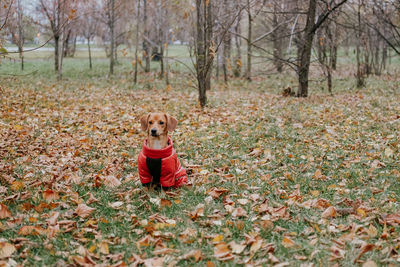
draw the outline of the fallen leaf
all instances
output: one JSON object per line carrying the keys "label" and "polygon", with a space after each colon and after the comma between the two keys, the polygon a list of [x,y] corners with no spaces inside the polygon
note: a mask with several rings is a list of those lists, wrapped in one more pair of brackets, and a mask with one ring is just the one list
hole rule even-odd
{"label": "fallen leaf", "polygon": [[336,217],[337,212],[336,211],[335,207],[331,206],[327,208],[321,215],[321,217],[325,219],[330,218]]}
{"label": "fallen leaf", "polygon": [[79,204],[74,213],[78,216],[82,218],[85,218],[89,216],[95,209],[90,207],[85,204]]}
{"label": "fallen leaf", "polygon": [[363,255],[368,252],[372,250],[375,246],[376,245],[372,244],[367,243],[363,245],[360,249],[360,251],[358,255],[354,260],[353,262],[356,263],[362,256]]}
{"label": "fallen leaf", "polygon": [[233,253],[237,254],[241,254],[244,250],[246,248],[246,244],[238,244],[233,241],[232,240],[229,244],[229,245],[231,248]]}
{"label": "fallen leaf", "polygon": [[160,258],[155,258],[145,259],[144,262],[145,267],[162,267],[164,262],[164,257],[158,257]]}
{"label": "fallen leaf", "polygon": [[366,261],[365,263],[363,263],[362,267],[375,267],[379,266],[374,262],[375,261],[370,260]]}
{"label": "fallen leaf", "polygon": [[237,218],[241,217],[245,217],[247,216],[247,212],[241,207],[237,207],[239,208],[234,209],[232,213],[232,217]]}
{"label": "fallen leaf", "polygon": [[0,219],[9,218],[11,217],[11,213],[7,206],[3,205],[5,204],[0,204]]}
{"label": "fallen leaf", "polygon": [[184,259],[188,259],[192,258],[197,262],[202,259],[202,253],[200,249],[196,249],[198,250],[192,250],[189,252],[185,254],[180,258]]}
{"label": "fallen leaf", "polygon": [[100,253],[108,255],[109,253],[109,247],[107,242],[106,241],[102,241],[98,246],[99,250]]}
{"label": "fallen leaf", "polygon": [[294,247],[295,244],[293,240],[288,237],[284,237],[281,243],[285,248],[289,248]]}
{"label": "fallen leaf", "polygon": [[16,250],[15,246],[7,242],[0,242],[0,259],[4,259],[10,257]]}
{"label": "fallen leaf", "polygon": [[104,176],[103,179],[105,185],[112,188],[121,185],[121,181],[113,175],[107,175],[109,176]]}
{"label": "fallen leaf", "polygon": [[42,193],[43,199],[44,199],[48,202],[54,201],[59,199],[60,198],[58,192],[52,191],[54,190],[47,188],[49,189],[47,189]]}
{"label": "fallen leaf", "polygon": [[161,207],[166,207],[164,206],[171,207],[172,206],[172,202],[170,200],[166,199],[161,199]]}

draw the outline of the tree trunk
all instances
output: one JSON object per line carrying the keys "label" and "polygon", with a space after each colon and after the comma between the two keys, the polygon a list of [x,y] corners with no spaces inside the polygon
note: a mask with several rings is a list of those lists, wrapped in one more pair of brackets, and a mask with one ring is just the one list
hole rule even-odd
{"label": "tree trunk", "polygon": [[151,56],[150,45],[146,38],[149,38],[148,20],[147,11],[147,0],[144,0],[144,12],[143,16],[144,30],[144,34],[145,38],[143,42],[143,46],[145,61],[145,72],[150,72],[150,66]]}
{"label": "tree trunk", "polygon": [[[242,62],[241,53],[241,38],[237,35],[235,35],[234,40],[235,40],[236,50],[235,62],[234,75],[236,77],[240,77],[241,73]],[[242,33],[241,32],[240,21],[241,23],[241,14],[239,14],[235,27],[235,32],[238,34]]]}
{"label": "tree trunk", "polygon": [[207,101],[206,94],[206,83],[205,79],[206,75],[206,53],[205,48],[206,44],[205,21],[206,17],[205,10],[205,4],[204,0],[196,0],[196,6],[197,22],[196,27],[197,31],[196,50],[196,69],[198,85],[199,93],[199,100],[201,107],[205,106]]}
{"label": "tree trunk", "polygon": [[60,80],[62,79],[62,72],[63,54],[63,43],[64,45],[63,38],[63,32],[61,32],[59,40],[58,50],[59,48],[58,55],[58,75],[57,79]]}
{"label": "tree trunk", "polygon": [[247,4],[248,22],[248,28],[247,47],[247,62],[246,79],[249,81],[251,81],[251,63],[252,43],[252,17],[250,4],[250,0],[247,0]]}
{"label": "tree trunk", "polygon": [[165,12],[165,29],[166,27],[165,34],[165,47],[166,53],[165,64],[166,69],[165,78],[166,84],[169,85],[170,84],[169,79],[169,64],[168,59],[169,41],[169,16],[168,18],[169,12],[169,4],[168,0],[165,0],[165,8],[164,6]]}
{"label": "tree trunk", "polygon": [[140,9],[140,0],[138,0],[137,7],[137,16],[136,33],[135,50],[135,64],[134,69],[135,67],[134,74],[134,84],[137,84],[138,66],[138,55],[139,37],[139,33]]}
{"label": "tree trunk", "polygon": [[91,71],[92,69],[92,62],[91,51],[90,42],[90,38],[87,38],[88,43],[88,47],[89,61],[89,65]]}
{"label": "tree trunk", "polygon": [[360,88],[364,86],[364,76],[361,64],[361,53],[360,49],[361,45],[361,14],[360,10],[361,8],[361,4],[359,0],[358,7],[358,14],[357,12],[358,20],[357,39],[356,51],[357,69],[357,88]]}
{"label": "tree trunk", "polygon": [[274,51],[273,49],[274,60],[274,64],[278,72],[281,73],[283,70],[282,56],[283,52],[282,32],[281,27],[278,27],[279,24],[277,12],[278,12],[278,3],[274,2],[273,24],[273,28],[275,28],[275,30],[272,35],[273,41]]}
{"label": "tree trunk", "polygon": [[210,51],[212,50],[215,51],[213,47],[212,48],[213,28],[212,6],[212,1],[210,0],[206,0],[204,10],[206,18],[205,33],[206,42],[205,43],[206,67],[206,77],[205,75],[206,83],[206,90],[210,90],[211,88],[211,75],[212,73],[214,52]]}
{"label": "tree trunk", "polygon": [[59,39],[60,39],[59,35],[54,35],[55,49],[55,71],[58,72],[59,62],[58,64],[59,60]]}
{"label": "tree trunk", "polygon": [[111,11],[109,23],[111,38],[110,64],[110,74],[112,75],[114,72],[114,22],[115,22],[114,18],[115,12],[115,0],[110,0],[111,2],[111,4],[110,13]]}
{"label": "tree trunk", "polygon": [[315,17],[316,11],[316,0],[309,0],[309,7],[307,15],[307,20],[303,39],[303,43],[300,47],[300,60],[298,70],[298,75],[299,87],[297,95],[299,97],[308,97],[308,79],[311,55],[312,44],[315,32],[312,30],[314,26]]}

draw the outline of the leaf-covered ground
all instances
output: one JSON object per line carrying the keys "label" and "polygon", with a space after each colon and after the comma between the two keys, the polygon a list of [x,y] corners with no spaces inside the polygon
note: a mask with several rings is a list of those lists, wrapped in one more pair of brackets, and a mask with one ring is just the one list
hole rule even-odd
{"label": "leaf-covered ground", "polygon": [[[400,261],[400,168],[400,95],[395,80],[377,83],[370,81],[369,89],[342,91],[333,97],[317,93],[307,99],[285,98],[270,90],[268,80],[248,84],[235,81],[226,86],[217,84],[209,96],[209,107],[202,111],[197,107],[197,91],[176,86],[165,88],[161,83],[154,87],[130,89],[125,80],[108,83],[74,80],[60,82],[19,78],[3,78],[0,109],[0,265],[88,265],[97,264],[119,266],[143,264],[147,266],[193,266],[271,265],[310,266],[399,265]],[[171,134],[180,158],[190,174],[190,186],[166,192],[147,191],[139,184],[136,160],[145,136],[140,130],[139,117],[153,110],[164,110],[179,119],[178,129]]]}

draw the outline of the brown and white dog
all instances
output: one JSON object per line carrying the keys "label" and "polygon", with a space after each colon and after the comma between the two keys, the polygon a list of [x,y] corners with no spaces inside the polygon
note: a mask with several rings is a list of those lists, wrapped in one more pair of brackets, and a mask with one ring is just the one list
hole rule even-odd
{"label": "brown and white dog", "polygon": [[163,188],[180,187],[185,184],[187,184],[187,177],[186,170],[181,165],[178,158],[171,139],[168,135],[168,131],[173,131],[177,125],[177,120],[173,117],[165,113],[151,113],[144,116],[140,119],[142,131],[143,130],[147,132],[147,139],[144,141],[142,149],[138,157],[138,168],[140,180],[143,185],[148,186],[152,184],[157,186],[161,185]]}
{"label": "brown and white dog", "polygon": [[174,131],[177,125],[177,120],[173,117],[165,113],[151,113],[140,118],[142,131],[147,131],[147,144],[150,148],[155,149],[162,149],[168,146],[168,131]]}

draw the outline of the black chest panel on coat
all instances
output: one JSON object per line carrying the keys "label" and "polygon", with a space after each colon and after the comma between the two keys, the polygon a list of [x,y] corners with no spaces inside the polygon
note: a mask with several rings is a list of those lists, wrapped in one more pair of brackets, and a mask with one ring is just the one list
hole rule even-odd
{"label": "black chest panel on coat", "polygon": [[147,157],[146,160],[146,165],[150,173],[153,178],[153,183],[158,184],[160,183],[161,169],[161,165],[162,159],[155,159]]}

